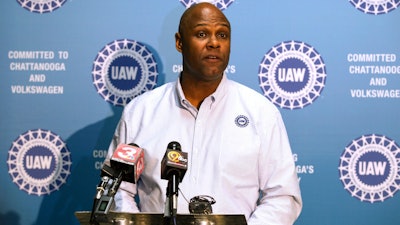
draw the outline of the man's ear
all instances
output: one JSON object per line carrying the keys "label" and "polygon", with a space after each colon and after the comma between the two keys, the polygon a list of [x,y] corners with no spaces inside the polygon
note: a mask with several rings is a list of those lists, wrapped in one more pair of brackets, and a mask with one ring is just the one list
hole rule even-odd
{"label": "man's ear", "polygon": [[179,32],[178,31],[175,35],[176,48],[178,52],[182,52],[182,40],[181,36]]}

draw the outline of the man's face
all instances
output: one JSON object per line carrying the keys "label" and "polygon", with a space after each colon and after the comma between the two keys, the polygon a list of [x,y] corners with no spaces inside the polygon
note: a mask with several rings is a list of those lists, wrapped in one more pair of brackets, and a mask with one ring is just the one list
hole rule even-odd
{"label": "man's face", "polygon": [[194,77],[197,79],[206,81],[220,79],[228,64],[230,52],[230,27],[229,23],[221,11],[215,8],[205,6],[196,8],[190,13],[190,15],[183,25],[180,33],[176,34],[176,49],[181,52],[183,56],[183,64],[184,72]]}

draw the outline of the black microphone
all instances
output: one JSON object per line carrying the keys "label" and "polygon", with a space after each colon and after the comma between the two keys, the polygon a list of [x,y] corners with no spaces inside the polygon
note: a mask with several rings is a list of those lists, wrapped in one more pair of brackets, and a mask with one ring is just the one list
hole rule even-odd
{"label": "black microphone", "polygon": [[178,175],[180,180],[181,182],[187,170],[188,155],[186,152],[182,152],[181,147],[181,146],[178,142],[174,141],[168,144],[167,149],[161,163],[161,179],[169,180],[170,177],[174,174]]}
{"label": "black microphone", "polygon": [[167,149],[163,158],[161,162],[161,179],[169,180],[166,194],[167,196],[165,208],[164,217],[169,217],[171,216],[175,217],[177,213],[177,208],[178,186],[182,180],[187,170],[188,156],[186,152],[182,152],[181,146],[178,142],[174,141],[168,144]]}

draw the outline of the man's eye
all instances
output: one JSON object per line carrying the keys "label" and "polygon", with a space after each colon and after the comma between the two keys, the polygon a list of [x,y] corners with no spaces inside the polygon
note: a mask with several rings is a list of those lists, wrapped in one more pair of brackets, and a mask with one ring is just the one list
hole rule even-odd
{"label": "man's eye", "polygon": [[201,38],[206,37],[206,34],[204,32],[200,32],[196,35]]}
{"label": "man's eye", "polygon": [[225,39],[229,36],[225,33],[220,33],[219,36],[220,37],[224,39]]}

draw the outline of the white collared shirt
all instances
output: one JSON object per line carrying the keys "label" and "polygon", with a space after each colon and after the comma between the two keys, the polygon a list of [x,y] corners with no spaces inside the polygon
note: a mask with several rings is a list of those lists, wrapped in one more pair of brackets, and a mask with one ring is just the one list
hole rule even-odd
{"label": "white collared shirt", "polygon": [[[131,183],[123,182],[115,198],[115,211],[164,213],[167,181],[161,179],[160,166],[168,144],[172,141],[180,142],[183,151],[188,153],[188,170],[179,186],[178,213],[189,213],[187,199],[200,195],[211,195],[217,202],[212,206],[214,214],[244,214],[249,224],[292,224],[299,215],[302,205],[299,184],[287,135],[280,113],[265,97],[253,90],[229,79],[225,76],[215,92],[204,100],[198,110],[189,103],[185,98],[179,81],[166,84],[133,99],[125,108],[109,149],[107,163],[118,143],[135,143],[145,149],[145,169],[141,176],[137,186]],[[141,203],[137,206],[134,200],[135,195],[139,196]]]}

